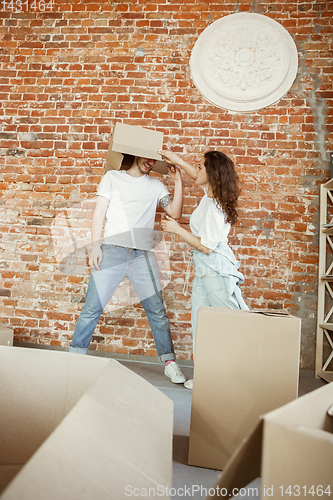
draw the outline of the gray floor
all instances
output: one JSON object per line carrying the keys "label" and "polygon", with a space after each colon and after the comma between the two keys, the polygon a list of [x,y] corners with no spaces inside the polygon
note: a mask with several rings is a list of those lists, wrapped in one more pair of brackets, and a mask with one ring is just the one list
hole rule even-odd
{"label": "gray floor", "polygon": [[[159,389],[174,402],[173,471],[173,489],[180,491],[180,496],[176,494],[173,498],[179,500],[183,498],[185,492],[184,487],[188,488],[191,495],[186,497],[196,500],[207,498],[206,492],[213,487],[220,471],[189,466],[187,464],[188,444],[189,438],[191,405],[192,391],[185,389],[183,385],[179,385],[171,384],[167,378],[163,375],[163,366],[158,363],[136,361],[118,360],[123,364],[144,378]],[[309,370],[300,370],[300,382],[299,395],[301,396],[326,384],[325,382],[314,378],[314,372]],[[193,374],[193,368],[187,365],[181,366],[182,370],[187,378],[192,378]],[[256,488],[260,491],[260,480],[258,477],[250,486]],[[259,499],[259,495],[253,496],[243,496],[239,498],[250,500]]]}

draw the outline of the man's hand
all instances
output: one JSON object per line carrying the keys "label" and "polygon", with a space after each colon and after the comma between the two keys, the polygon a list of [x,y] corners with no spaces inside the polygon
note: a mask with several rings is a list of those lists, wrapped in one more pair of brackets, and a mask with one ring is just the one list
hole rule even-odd
{"label": "man's hand", "polygon": [[181,227],[179,223],[170,217],[167,216],[165,220],[164,218],[161,223],[163,231],[175,234],[177,234],[180,227]]}
{"label": "man's hand", "polygon": [[103,256],[102,251],[100,246],[93,246],[92,250],[90,251],[89,258],[89,264],[92,269],[99,271],[100,269],[100,265],[102,261]]}
{"label": "man's hand", "polygon": [[168,171],[169,171],[169,175],[172,177],[175,182],[180,181],[181,181],[181,175],[180,170],[178,166],[174,165],[171,166],[167,165]]}

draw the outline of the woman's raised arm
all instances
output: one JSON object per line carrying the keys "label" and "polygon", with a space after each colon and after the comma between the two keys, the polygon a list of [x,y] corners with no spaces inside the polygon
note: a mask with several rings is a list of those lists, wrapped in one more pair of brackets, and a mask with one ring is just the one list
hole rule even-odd
{"label": "woman's raised arm", "polygon": [[192,179],[196,179],[197,175],[196,170],[194,167],[183,160],[176,154],[170,151],[166,150],[160,150],[159,153],[162,156],[163,160],[170,164],[175,165],[176,165],[186,172]]}

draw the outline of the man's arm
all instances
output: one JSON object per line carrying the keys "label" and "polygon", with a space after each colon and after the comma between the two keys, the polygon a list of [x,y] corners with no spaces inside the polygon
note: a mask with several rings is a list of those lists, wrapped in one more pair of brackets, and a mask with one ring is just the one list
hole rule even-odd
{"label": "man's arm", "polygon": [[92,220],[91,232],[92,244],[92,248],[90,252],[89,259],[89,264],[92,269],[99,270],[99,267],[102,261],[101,238],[103,228],[106,214],[109,203],[109,199],[102,196],[97,196],[97,201]]}
{"label": "man's arm", "polygon": [[161,207],[171,218],[177,219],[181,217],[182,213],[183,198],[181,177],[179,168],[175,167],[168,167],[169,173],[175,181],[174,195],[173,197],[169,194],[165,196],[161,199],[159,203]]}

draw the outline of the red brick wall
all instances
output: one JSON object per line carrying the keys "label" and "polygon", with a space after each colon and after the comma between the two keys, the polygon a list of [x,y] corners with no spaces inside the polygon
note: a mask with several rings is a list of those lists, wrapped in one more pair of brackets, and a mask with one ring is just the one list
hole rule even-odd
{"label": "red brick wall", "polygon": [[[332,67],[331,62],[333,2],[240,1],[219,2],[197,1],[112,1],[53,2],[51,11],[40,12],[44,4],[29,1],[29,12],[18,13],[20,2],[2,4],[0,15],[1,65],[1,143],[0,212],[1,216],[0,321],[14,327],[16,341],[61,346],[69,345],[87,285],[87,270],[59,269],[51,232],[56,217],[68,216],[77,233],[84,237],[89,227],[91,213],[85,211],[85,201],[93,198],[103,171],[109,134],[116,120],[164,131],[166,146],[193,162],[207,148],[219,148],[235,159],[242,182],[240,222],[233,230],[230,241],[246,279],[242,291],[250,307],[286,309],[303,320],[302,367],[313,368],[317,293],[318,229],[318,185],[329,177],[329,152],[332,148]],[[293,37],[299,52],[299,71],[292,89],[276,104],[255,113],[231,113],[209,104],[196,89],[190,77],[189,58],[194,44],[201,32],[213,21],[237,11],[249,11],[266,15],[281,23]],[[123,353],[155,355],[154,345],[142,307],[137,304],[102,315],[91,348]],[[170,245],[171,280],[164,293],[178,357],[191,358],[190,296],[183,293],[188,247],[174,237],[166,237]],[[185,180],[185,224],[202,194],[191,181]],[[121,303],[121,290],[114,302]]]}

